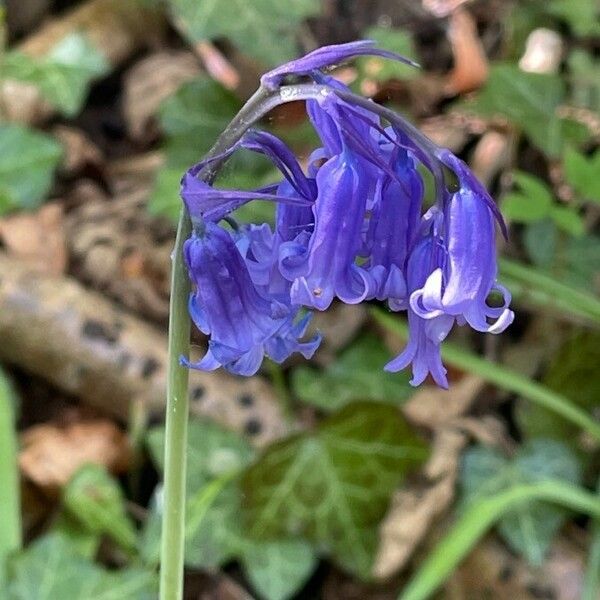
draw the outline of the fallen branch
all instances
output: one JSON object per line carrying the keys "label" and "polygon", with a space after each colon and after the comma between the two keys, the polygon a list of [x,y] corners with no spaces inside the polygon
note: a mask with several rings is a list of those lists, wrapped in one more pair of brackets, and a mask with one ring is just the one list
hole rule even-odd
{"label": "fallen branch", "polygon": [[[47,380],[62,390],[80,398],[83,402],[124,420],[128,418],[132,402],[142,402],[150,418],[163,416],[166,382],[166,337],[161,331],[127,312],[98,293],[87,290],[72,278],[53,277],[35,272],[31,267],[0,253],[0,359]],[[190,390],[192,410],[196,414],[210,416],[230,427],[250,434],[257,443],[264,443],[282,435],[286,428],[276,397],[268,384],[262,378],[237,379],[222,372],[206,373],[191,371]]]}

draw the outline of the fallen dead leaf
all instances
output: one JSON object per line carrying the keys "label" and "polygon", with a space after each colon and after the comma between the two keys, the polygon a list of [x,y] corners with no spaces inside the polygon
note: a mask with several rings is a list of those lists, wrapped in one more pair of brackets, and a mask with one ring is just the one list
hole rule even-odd
{"label": "fallen dead leaf", "polygon": [[61,204],[54,202],[45,204],[35,212],[20,212],[0,219],[0,237],[9,254],[21,260],[34,267],[36,271],[53,275],[59,275],[64,273],[67,263],[67,256],[63,218],[63,209]]}
{"label": "fallen dead leaf", "polygon": [[454,66],[448,77],[446,88],[447,93],[451,95],[460,94],[478,89],[486,81],[489,69],[486,55],[477,31],[477,27],[475,21],[468,11],[460,8],[451,13],[448,35],[452,48],[454,60]]}
{"label": "fallen dead leaf", "polygon": [[103,466],[114,473],[123,473],[129,464],[130,452],[127,436],[111,421],[103,419],[85,421],[72,423],[62,427],[52,424],[43,424],[30,427],[21,434],[21,450],[19,454],[19,466],[24,476],[46,490],[53,491],[65,485],[76,471],[84,464],[91,463]]}
{"label": "fallen dead leaf", "polygon": [[136,63],[126,74],[124,82],[124,92],[123,109],[127,124],[128,132],[133,139],[144,139],[148,137],[149,126],[161,103],[175,92],[183,83],[196,77],[200,71],[198,62],[193,53],[186,51],[159,51]]}
{"label": "fallen dead leaf", "polygon": [[380,528],[380,544],[371,574],[377,579],[386,579],[400,570],[407,562],[418,545],[422,542],[434,520],[446,511],[453,499],[460,454],[467,442],[467,436],[458,430],[444,429],[437,433],[433,443],[432,454],[424,470],[429,481],[425,484],[416,484],[396,492],[392,500],[391,507]]}
{"label": "fallen dead leaf", "polygon": [[76,128],[63,125],[58,125],[53,128],[52,132],[56,138],[60,141],[63,146],[64,152],[61,170],[68,175],[73,175],[82,171],[82,169],[89,165],[99,169],[102,164],[104,158],[100,150],[88,137],[84,132]]}
{"label": "fallen dead leaf", "polygon": [[447,583],[442,597],[448,600],[482,600],[508,598],[515,600],[536,600],[542,598],[557,600],[577,600],[581,597],[585,566],[584,553],[566,537],[557,537],[543,566],[539,568],[530,567],[525,561],[511,553],[506,546],[494,535],[489,535],[480,542]]}
{"label": "fallen dead leaf", "polygon": [[367,312],[364,306],[335,303],[327,312],[316,312],[311,325],[312,329],[320,331],[323,336],[323,341],[313,360],[322,365],[331,363],[335,358],[336,353],[347,345],[363,326],[367,318]]}
{"label": "fallen dead leaf", "polygon": [[407,418],[416,425],[435,430],[454,419],[465,414],[472,406],[477,396],[486,384],[481,378],[473,375],[467,375],[452,385],[451,389],[445,390],[431,386],[422,387],[402,406],[402,411]]}

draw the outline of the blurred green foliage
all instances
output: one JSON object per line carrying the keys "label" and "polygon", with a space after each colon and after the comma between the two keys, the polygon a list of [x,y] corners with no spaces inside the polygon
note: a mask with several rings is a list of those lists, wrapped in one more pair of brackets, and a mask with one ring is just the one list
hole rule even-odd
{"label": "blurred green foliage", "polygon": [[0,214],[19,208],[30,209],[34,208],[42,202],[49,191],[53,182],[54,172],[62,156],[62,147],[52,137],[19,125],[7,124],[0,124]]}
{"label": "blurred green foliage", "polygon": [[407,372],[395,373],[384,372],[382,368],[391,358],[390,352],[386,349],[381,340],[374,335],[368,334],[359,338],[353,343],[331,364],[322,372],[310,367],[302,365],[292,371],[292,389],[301,400],[328,412],[339,409],[354,400],[370,399],[398,405],[412,395],[413,389],[407,381],[411,378]]}
{"label": "blurred green foliage", "polygon": [[318,0],[290,0],[283,2],[276,0],[230,0],[226,2],[187,0],[169,0],[173,14],[183,32],[191,42],[226,38],[237,46],[239,50],[260,61],[266,66],[275,66],[293,58],[297,55],[297,35],[298,29],[305,18],[319,12],[320,8]]}
{"label": "blurred green foliage", "polygon": [[0,63],[0,78],[17,80],[33,84],[39,88],[45,99],[66,116],[74,116],[81,108],[86,98],[90,83],[109,72],[109,65],[104,55],[81,34],[73,33],[61,39],[42,60],[17,51],[10,51],[3,56]]}
{"label": "blurred green foliage", "polygon": [[[521,446],[512,459],[508,459],[499,451],[490,447],[478,446],[467,450],[463,457],[460,481],[461,485],[463,510],[471,503],[523,484],[534,483],[550,479],[557,479],[576,484],[580,483],[582,476],[577,456],[565,445],[557,441],[542,439],[536,439]],[[528,502],[523,504],[503,516],[497,525],[500,534],[514,550],[522,554],[534,565],[541,564],[557,531],[568,517],[568,513],[563,509],[554,505],[540,502]]]}

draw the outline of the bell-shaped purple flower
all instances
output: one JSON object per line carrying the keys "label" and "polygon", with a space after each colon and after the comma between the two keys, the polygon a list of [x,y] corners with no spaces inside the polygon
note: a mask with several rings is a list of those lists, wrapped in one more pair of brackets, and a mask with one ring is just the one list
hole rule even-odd
{"label": "bell-shaped purple flower", "polygon": [[382,153],[387,152],[396,177],[392,178],[386,172],[381,172],[378,178],[372,203],[368,208],[370,213],[365,238],[365,248],[368,258],[367,265],[370,273],[376,281],[376,290],[375,297],[380,300],[387,300],[394,311],[406,308],[407,296],[407,289],[405,276],[407,259],[419,226],[423,196],[423,185],[421,177],[416,168],[416,163],[406,150],[393,146],[386,150],[382,148]]}
{"label": "bell-shaped purple flower", "polygon": [[[441,360],[440,347],[441,342],[446,338],[454,323],[454,317],[442,314],[428,319],[422,318],[409,305],[408,310],[409,338],[407,346],[402,353],[385,365],[384,370],[391,372],[397,372],[412,364],[412,370],[413,376],[410,383],[415,386],[421,384],[429,373],[440,387],[448,388],[446,372]],[[413,292],[418,289],[424,284],[432,270],[432,265],[438,264],[442,259],[443,249],[439,247],[434,236],[428,235],[418,242],[412,251],[408,260],[407,271],[407,280],[409,292]]]}
{"label": "bell-shaped purple flower", "polygon": [[291,282],[291,302],[322,310],[329,307],[335,296],[344,302],[352,304],[361,302],[372,292],[373,282],[366,270],[354,263],[361,243],[360,238],[368,190],[368,182],[364,176],[364,166],[361,159],[347,151],[328,159],[319,170],[316,177],[318,195],[313,208],[314,216],[314,230],[305,244],[295,241],[282,244],[280,251],[280,271]]}
{"label": "bell-shaped purple flower", "polygon": [[[492,333],[501,333],[513,320],[514,314],[508,307],[511,299],[508,291],[496,283],[497,274],[494,213],[490,207],[491,200],[465,164],[447,150],[440,154],[445,165],[453,169],[459,180],[459,188],[453,193],[448,193],[443,210],[443,221],[441,237],[447,256],[430,274],[420,289],[412,293],[410,300],[412,309],[421,317],[428,319],[444,314],[457,317],[460,324],[467,322],[474,330]],[[503,296],[503,304],[500,308],[487,305],[487,298],[494,290]]]}
{"label": "bell-shaped purple flower", "polygon": [[217,225],[209,222],[201,233],[196,233],[185,243],[184,253],[190,277],[195,285],[195,289],[190,298],[190,315],[199,329],[210,336],[208,351],[200,361],[191,364],[187,359],[182,359],[183,364],[202,370],[213,370],[221,366],[232,373],[240,375],[252,375],[259,369],[265,354],[277,362],[281,362],[294,352],[300,352],[307,358],[311,357],[321,341],[319,335],[305,343],[298,340],[306,331],[310,314],[296,322],[297,308],[262,295],[253,282],[243,258],[229,233]]}

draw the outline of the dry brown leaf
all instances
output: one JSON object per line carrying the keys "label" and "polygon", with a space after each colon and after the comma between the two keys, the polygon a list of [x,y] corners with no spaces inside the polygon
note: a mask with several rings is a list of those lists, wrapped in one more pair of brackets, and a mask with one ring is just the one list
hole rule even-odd
{"label": "dry brown leaf", "polygon": [[323,333],[323,342],[314,358],[320,365],[325,365],[333,361],[337,352],[348,344],[361,328],[367,319],[367,312],[364,306],[339,303],[334,303],[332,307],[326,312],[315,311],[311,327]]}
{"label": "dry brown leaf", "polygon": [[103,156],[100,150],[88,137],[84,132],[76,128],[63,125],[56,125],[52,131],[54,135],[63,146],[64,152],[61,169],[66,175],[73,175],[82,171],[85,167],[90,166],[99,169],[103,162]]}
{"label": "dry brown leaf", "polygon": [[35,425],[21,434],[21,450],[19,454],[19,465],[24,476],[43,488],[54,490],[65,485],[74,473],[84,464],[91,463],[100,465],[117,474],[126,471],[129,462],[130,452],[127,436],[111,421],[103,419],[72,423],[64,427],[48,424]]}
{"label": "dry brown leaf", "polygon": [[432,446],[432,455],[425,466],[424,473],[429,481],[424,484],[417,484],[398,491],[393,497],[391,507],[380,528],[380,545],[372,572],[373,576],[378,579],[386,579],[405,566],[417,546],[422,542],[433,522],[448,509],[453,499],[460,454],[467,442],[467,435],[451,427],[437,432]]}
{"label": "dry brown leaf", "polygon": [[584,553],[565,537],[558,538],[553,544],[548,557],[541,568],[530,567],[525,561],[511,553],[503,543],[494,535],[489,535],[480,542],[446,584],[442,597],[448,600],[481,600],[510,598],[512,600],[534,600],[542,598],[557,600],[580,600],[582,591],[585,565]]}
{"label": "dry brown leaf", "polygon": [[16,258],[24,261],[40,272],[56,275],[64,273],[67,263],[67,256],[63,218],[63,208],[58,202],[44,204],[38,211],[32,213],[24,212],[17,213],[0,219],[0,238],[9,253]]}
{"label": "dry brown leaf", "polygon": [[448,35],[452,48],[454,59],[454,66],[448,77],[446,88],[447,93],[451,95],[464,93],[478,89],[487,79],[489,70],[486,54],[479,38],[475,21],[468,11],[461,9],[457,9],[451,14]]}
{"label": "dry brown leaf", "polygon": [[237,88],[240,82],[240,75],[232,65],[216,47],[210,41],[199,41],[195,46],[196,50],[201,58],[207,71],[212,78],[228,89],[233,90]]}
{"label": "dry brown leaf", "polygon": [[481,137],[476,146],[470,163],[473,171],[479,180],[485,185],[489,185],[493,180],[496,175],[507,167],[511,159],[511,139],[509,135],[494,131],[488,131]]}
{"label": "dry brown leaf", "polygon": [[193,53],[185,51],[161,51],[150,55],[136,63],[127,73],[124,80],[124,90],[123,109],[127,124],[128,132],[133,139],[147,139],[149,135],[149,127],[161,103],[175,92],[183,83],[196,77],[200,71],[199,64]]}
{"label": "dry brown leaf", "polygon": [[473,375],[468,375],[453,384],[449,390],[445,390],[431,386],[424,386],[417,391],[402,408],[404,415],[414,424],[434,430],[464,414],[471,408],[477,396],[486,384],[481,378]]}

